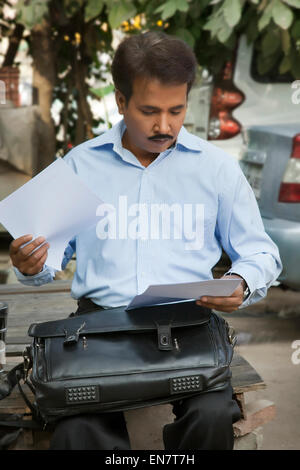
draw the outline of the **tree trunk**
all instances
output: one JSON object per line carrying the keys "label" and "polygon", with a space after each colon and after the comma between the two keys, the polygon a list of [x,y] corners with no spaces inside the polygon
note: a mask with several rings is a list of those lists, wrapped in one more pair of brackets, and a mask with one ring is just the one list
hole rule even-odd
{"label": "tree trunk", "polygon": [[[78,110],[78,118],[82,121],[78,123],[77,128],[79,132],[78,135],[76,132],[76,139],[75,144],[81,143],[84,140],[93,138],[94,136],[92,128],[93,120],[93,116],[89,104],[87,100],[88,92],[88,87],[86,83],[87,71],[87,66],[77,55],[74,62],[75,86],[77,90],[78,96],[77,102]],[[82,137],[80,128],[84,129],[84,138],[82,141]]]}
{"label": "tree trunk", "polygon": [[[88,36],[88,25],[85,25],[84,16],[84,11],[81,10],[77,18],[77,31],[81,33],[81,39],[74,53],[73,60],[74,82],[77,93],[78,120],[81,121],[77,123],[76,130],[76,135],[75,144],[81,143],[84,140],[94,138],[93,129],[93,115],[89,103],[87,99],[89,91],[87,82],[86,81],[88,74],[88,65],[91,61],[91,59],[86,52],[86,47],[84,39]],[[84,132],[84,136],[82,136],[82,132]]]}
{"label": "tree trunk", "polygon": [[48,21],[44,19],[42,23],[33,28],[31,37],[32,41],[33,71],[33,85],[37,92],[37,101],[39,105],[40,113],[40,142],[39,157],[36,165],[35,172],[38,173],[55,160],[56,139],[54,123],[51,114],[51,110],[56,73],[55,72],[55,56],[51,36],[51,27]]}
{"label": "tree trunk", "polygon": [[85,141],[86,139],[86,131],[85,120],[82,112],[82,108],[80,104],[80,100],[81,99],[77,98],[77,118],[75,130],[75,140],[74,145],[76,146]]}
{"label": "tree trunk", "polygon": [[20,42],[23,36],[24,29],[25,29],[23,25],[19,24],[17,24],[13,32],[9,37],[9,46],[6,52],[4,60],[2,67],[11,66],[13,66],[16,55],[17,54]]}

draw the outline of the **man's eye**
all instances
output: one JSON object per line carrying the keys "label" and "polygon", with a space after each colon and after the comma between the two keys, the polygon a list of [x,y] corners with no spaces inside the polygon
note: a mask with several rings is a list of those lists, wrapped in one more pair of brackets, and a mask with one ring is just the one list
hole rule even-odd
{"label": "man's eye", "polygon": [[142,114],[147,115],[145,116],[149,116],[155,113],[153,112],[155,111],[147,111],[141,110]]}
{"label": "man's eye", "polygon": [[171,114],[174,115],[178,115],[182,112],[180,111],[172,111]]}

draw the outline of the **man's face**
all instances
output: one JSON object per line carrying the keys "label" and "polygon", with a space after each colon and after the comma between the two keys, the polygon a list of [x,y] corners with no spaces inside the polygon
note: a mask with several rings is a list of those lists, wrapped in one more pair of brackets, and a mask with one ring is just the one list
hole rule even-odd
{"label": "man's face", "polygon": [[152,79],[143,77],[135,78],[133,85],[133,92],[131,98],[127,104],[124,96],[117,89],[116,96],[119,112],[124,115],[124,119],[127,129],[123,138],[123,146],[128,149],[138,158],[154,158],[160,153],[164,151],[174,143],[183,124],[186,112],[187,104],[187,84],[175,85],[163,84],[157,79]]}

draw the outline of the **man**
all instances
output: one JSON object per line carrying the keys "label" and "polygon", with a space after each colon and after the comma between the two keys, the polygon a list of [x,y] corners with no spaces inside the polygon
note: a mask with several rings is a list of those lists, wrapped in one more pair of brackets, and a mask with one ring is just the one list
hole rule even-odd
{"label": "man", "polygon": [[[224,312],[230,312],[259,300],[265,296],[268,288],[280,273],[281,264],[277,248],[265,233],[253,192],[243,175],[237,162],[217,148],[186,131],[183,126],[187,105],[188,94],[195,77],[196,60],[192,51],[181,40],[152,32],[127,38],[117,49],[112,66],[118,109],[124,119],[105,134],[79,145],[66,155],[65,160],[81,178],[112,210],[103,223],[103,218],[95,228],[87,230],[73,239],[66,250],[62,269],[76,250],[76,271],[72,285],[72,296],[78,300],[78,314],[100,306],[104,308],[127,305],[134,296],[142,292],[151,284],[189,282],[212,279],[212,269],[219,259],[223,248],[231,258],[232,266],[228,275],[242,279],[241,284],[230,297],[209,297],[198,300],[196,304]],[[163,428],[166,449],[233,449],[232,423],[240,417],[236,402],[232,398],[232,389],[229,384],[227,389],[202,395],[177,402],[173,409],[177,419]],[[129,442],[123,413],[102,414],[68,418],[58,423],[51,445],[51,449],[129,449]],[[12,242],[10,252],[19,279],[22,283],[39,285],[52,280],[55,272],[46,265],[48,245],[42,237],[32,241],[30,234]],[[162,218],[157,217],[157,208],[162,210]]]}

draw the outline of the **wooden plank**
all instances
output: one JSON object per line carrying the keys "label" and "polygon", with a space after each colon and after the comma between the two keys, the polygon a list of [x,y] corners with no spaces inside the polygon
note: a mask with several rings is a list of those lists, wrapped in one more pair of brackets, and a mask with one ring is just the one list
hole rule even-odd
{"label": "wooden plank", "polygon": [[236,394],[262,389],[266,387],[266,385],[261,377],[253,367],[252,367],[247,360],[235,352],[233,358],[231,365],[232,377],[232,384],[234,391]]}
{"label": "wooden plank", "polygon": [[242,419],[246,419],[247,417],[247,412],[245,402],[245,394],[243,393],[235,393],[235,400],[236,400],[241,412],[241,417]]}
{"label": "wooden plank", "polygon": [[32,287],[22,286],[21,284],[4,286],[0,286],[0,301],[8,303],[8,318],[6,342],[6,350],[8,356],[21,354],[27,345],[31,343],[31,338],[27,337],[28,328],[32,323],[66,318],[77,309],[77,303],[70,295],[70,281],[53,281],[53,283],[38,287]]}
{"label": "wooden plank", "polygon": [[[3,398],[0,402],[0,413],[18,413],[31,412],[27,407],[25,402],[21,395],[17,386],[16,386],[8,397]],[[21,385],[22,389],[31,402],[35,401],[32,393],[29,388],[25,385]]]}
{"label": "wooden plank", "polygon": [[251,432],[257,428],[267,423],[275,418],[275,406],[273,402],[264,399],[260,399],[252,402],[246,405],[247,413],[247,419],[242,419],[237,422],[233,424],[234,434],[237,437],[243,436]]}
{"label": "wooden plank", "polygon": [[232,369],[232,386],[235,394],[244,393],[249,391],[253,391],[262,389],[266,388],[266,385],[260,377],[253,368],[243,368],[237,367]]}
{"label": "wooden plank", "polygon": [[11,284],[0,284],[0,297],[7,295],[15,294],[26,294],[35,293],[42,294],[40,293],[61,292],[69,292],[71,287],[71,280],[58,280],[39,286],[27,286],[23,284],[19,283]]}

